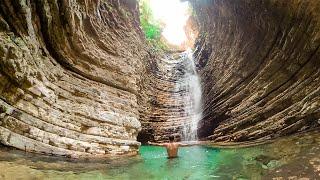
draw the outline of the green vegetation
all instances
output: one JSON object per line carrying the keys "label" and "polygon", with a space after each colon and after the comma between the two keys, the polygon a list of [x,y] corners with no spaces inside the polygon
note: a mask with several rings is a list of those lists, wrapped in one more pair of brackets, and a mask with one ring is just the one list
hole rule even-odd
{"label": "green vegetation", "polygon": [[147,39],[148,43],[150,43],[155,49],[156,50],[167,50],[168,48],[166,44],[162,41],[161,36],[162,31],[163,27],[163,24],[160,22],[154,19],[152,12],[152,9],[151,9],[149,0],[141,0],[139,1],[140,11],[140,19],[142,30],[144,31],[146,39]]}
{"label": "green vegetation", "polygon": [[161,34],[162,28],[160,22],[155,20],[153,16],[151,8],[148,0],[140,0],[140,18],[141,26],[144,32],[147,39],[150,40],[155,39],[153,40],[159,39],[161,38]]}
{"label": "green vegetation", "polygon": [[7,108],[5,106],[1,105],[0,105],[0,113],[5,113]]}

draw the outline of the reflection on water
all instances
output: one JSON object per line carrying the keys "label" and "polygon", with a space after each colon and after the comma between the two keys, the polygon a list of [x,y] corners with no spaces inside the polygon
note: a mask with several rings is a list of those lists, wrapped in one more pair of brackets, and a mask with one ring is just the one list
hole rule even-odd
{"label": "reflection on water", "polygon": [[301,136],[281,139],[269,144],[261,145],[253,147],[241,148],[221,149],[203,146],[186,147],[179,149],[179,158],[173,159],[167,159],[165,149],[161,147],[147,146],[142,146],[140,150],[141,156],[116,158],[105,160],[73,160],[62,158],[30,154],[15,150],[9,150],[5,148],[0,148],[0,179],[97,179],[280,179],[285,179],[289,178],[294,179],[305,178],[316,179],[320,179],[320,141],[319,132],[314,132]]}

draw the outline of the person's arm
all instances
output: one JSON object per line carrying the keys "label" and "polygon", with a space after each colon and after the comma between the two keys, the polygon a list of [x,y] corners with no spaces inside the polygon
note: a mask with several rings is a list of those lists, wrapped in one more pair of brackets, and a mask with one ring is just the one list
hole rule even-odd
{"label": "person's arm", "polygon": [[166,143],[157,143],[148,141],[149,146],[150,145],[159,146],[166,146]]}
{"label": "person's arm", "polygon": [[179,146],[183,147],[190,146],[198,145],[201,143],[198,141],[193,141],[195,142],[183,143],[179,143]]}

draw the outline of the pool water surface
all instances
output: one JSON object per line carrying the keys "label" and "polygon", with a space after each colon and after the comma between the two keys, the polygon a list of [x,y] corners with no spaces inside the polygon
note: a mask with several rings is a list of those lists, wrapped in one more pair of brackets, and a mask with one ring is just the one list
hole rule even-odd
{"label": "pool water surface", "polygon": [[217,148],[209,146],[199,146],[183,147],[179,149],[179,157],[174,159],[167,159],[165,148],[153,146],[141,146],[140,151],[140,155],[133,157],[121,157],[104,160],[76,160],[28,153],[3,147],[0,148],[0,179],[227,179],[285,179],[289,178],[296,179],[303,178],[316,179],[320,179],[320,143],[319,130],[302,136],[294,136],[283,138],[267,144],[243,148]]}

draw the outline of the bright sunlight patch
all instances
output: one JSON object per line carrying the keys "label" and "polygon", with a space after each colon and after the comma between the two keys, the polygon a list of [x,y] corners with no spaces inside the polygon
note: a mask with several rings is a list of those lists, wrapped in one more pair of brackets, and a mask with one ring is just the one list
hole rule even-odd
{"label": "bright sunlight patch", "polygon": [[140,11],[141,15],[140,19],[141,21],[141,25],[145,33],[146,37],[149,41],[155,41],[159,42],[160,46],[162,45],[161,39],[162,37],[170,44],[178,46],[182,45],[187,39],[184,28],[188,19],[190,15],[190,10],[188,2],[182,2],[179,0],[140,0]]}
{"label": "bright sunlight patch", "polygon": [[164,28],[162,34],[166,39],[169,43],[176,45],[181,45],[185,40],[186,42],[186,35],[184,29],[184,27],[189,17],[189,6],[187,2],[182,2],[179,0],[150,0],[150,5],[155,19],[158,20],[164,24]]}

